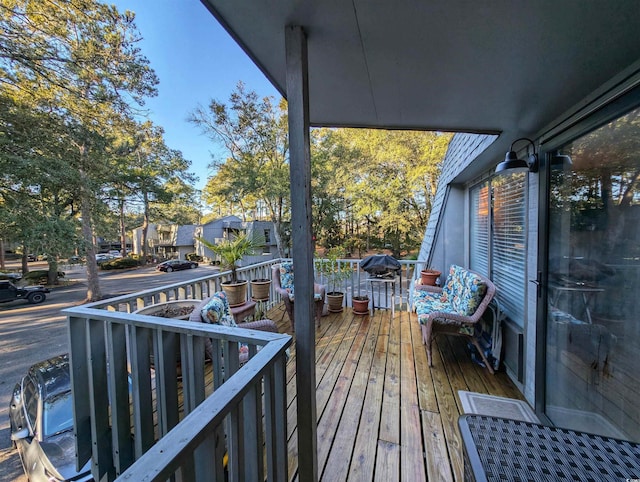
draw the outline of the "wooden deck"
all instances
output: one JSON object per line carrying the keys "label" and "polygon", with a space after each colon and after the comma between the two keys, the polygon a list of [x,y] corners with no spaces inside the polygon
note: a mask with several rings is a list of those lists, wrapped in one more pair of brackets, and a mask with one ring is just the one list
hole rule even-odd
{"label": "wooden deck", "polygon": [[[457,392],[463,390],[521,399],[522,395],[503,372],[493,375],[472,362],[465,350],[465,342],[463,338],[439,336],[434,345],[433,367],[429,369],[416,315],[397,310],[393,318],[388,310],[376,310],[374,317],[354,315],[349,307],[342,312],[323,317],[316,332],[317,438],[319,477],[323,481],[371,480],[442,481],[463,481],[463,456],[457,421],[461,408]],[[295,343],[287,369],[289,465],[289,480],[297,480],[298,457],[297,452],[295,356]],[[277,307],[268,314],[277,322],[281,332],[290,332],[289,320],[283,308]]]}

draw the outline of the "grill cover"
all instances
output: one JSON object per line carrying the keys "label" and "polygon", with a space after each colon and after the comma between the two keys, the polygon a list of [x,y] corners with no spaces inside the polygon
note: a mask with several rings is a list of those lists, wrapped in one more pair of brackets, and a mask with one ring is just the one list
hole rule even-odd
{"label": "grill cover", "polygon": [[360,264],[361,268],[371,275],[377,277],[395,277],[402,267],[398,260],[388,255],[373,255],[364,258]]}

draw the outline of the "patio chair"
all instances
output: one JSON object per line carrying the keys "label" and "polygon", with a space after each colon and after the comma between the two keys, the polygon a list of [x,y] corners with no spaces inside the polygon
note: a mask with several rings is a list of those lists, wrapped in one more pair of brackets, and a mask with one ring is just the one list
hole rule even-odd
{"label": "patio chair", "polygon": [[[277,326],[275,322],[269,319],[265,319],[237,324],[231,312],[226,295],[222,290],[215,293],[210,297],[202,301],[200,305],[194,309],[189,318],[189,321],[218,324],[226,326],[278,333]],[[205,342],[205,358],[213,360],[213,351],[211,339],[207,338]],[[240,364],[244,364],[248,359],[248,350],[240,348]]]}
{"label": "patio chair", "polygon": [[413,293],[414,307],[421,325],[422,337],[423,342],[426,346],[429,366],[432,366],[432,340],[439,334],[444,334],[467,337],[478,351],[489,372],[493,375],[494,371],[479,341],[481,331],[477,325],[495,294],[496,290],[495,286],[488,278],[453,264],[442,288],[434,286],[421,285],[415,284]]}
{"label": "patio chair", "polygon": [[[295,331],[294,308],[293,310],[294,296],[294,285],[293,262],[284,262],[272,266],[272,278],[276,292],[280,294],[283,299],[287,313],[290,319],[292,331]],[[324,286],[314,282],[314,291],[315,313],[316,322],[318,327],[320,326],[320,320],[323,310],[326,290]]]}

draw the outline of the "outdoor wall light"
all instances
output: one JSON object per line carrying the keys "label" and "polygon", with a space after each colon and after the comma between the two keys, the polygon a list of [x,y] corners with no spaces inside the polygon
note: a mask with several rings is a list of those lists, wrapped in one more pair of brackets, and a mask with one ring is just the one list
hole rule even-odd
{"label": "outdoor wall light", "polygon": [[[501,174],[509,172],[538,172],[538,157],[535,151],[535,146],[532,140],[525,138],[519,138],[512,142],[510,149],[506,154],[505,160],[496,167],[495,174]],[[527,147],[527,159],[519,159],[514,149],[514,145],[520,141],[527,141],[529,144]],[[532,153],[529,153],[529,145],[530,145],[533,151]]]}

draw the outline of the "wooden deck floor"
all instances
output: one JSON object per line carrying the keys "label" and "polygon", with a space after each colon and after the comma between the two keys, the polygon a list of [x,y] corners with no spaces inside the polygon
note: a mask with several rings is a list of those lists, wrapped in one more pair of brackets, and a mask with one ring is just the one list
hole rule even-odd
{"label": "wooden deck floor", "polygon": [[[317,438],[319,477],[325,481],[389,481],[398,480],[463,481],[462,447],[457,425],[461,407],[457,392],[463,390],[520,399],[522,395],[504,373],[492,375],[472,362],[465,350],[465,342],[462,338],[439,336],[434,345],[433,367],[429,369],[416,315],[397,310],[394,317],[386,310],[377,310],[374,316],[357,316],[347,307],[343,312],[322,318],[320,328],[316,330]],[[287,369],[289,464],[289,480],[297,480],[298,459],[297,455],[295,343]],[[282,308],[276,307],[269,316],[277,321],[281,332],[290,332],[289,321]]]}

